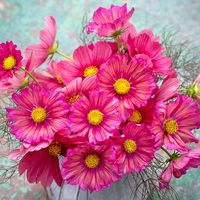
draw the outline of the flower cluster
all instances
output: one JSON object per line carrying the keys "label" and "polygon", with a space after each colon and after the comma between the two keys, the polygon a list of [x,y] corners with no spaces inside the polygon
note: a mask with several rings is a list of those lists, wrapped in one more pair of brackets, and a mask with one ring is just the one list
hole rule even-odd
{"label": "flower cluster", "polygon": [[[190,149],[189,144],[193,142],[199,143],[192,130],[200,128],[200,83],[199,78],[182,93],[181,83],[178,79],[175,71],[171,66],[172,60],[165,55],[165,49],[151,30],[147,29],[137,32],[130,19],[134,12],[134,7],[127,11],[127,5],[119,6],[113,5],[109,8],[99,8],[94,12],[92,20],[86,26],[88,33],[94,32],[101,37],[100,41],[77,47],[71,57],[59,52],[56,37],[57,28],[56,21],[52,16],[45,19],[46,26],[40,32],[40,43],[31,45],[26,48],[23,59],[21,52],[12,41],[0,44],[0,91],[11,97],[13,107],[6,107],[9,131],[21,143],[21,147],[12,151],[9,156],[10,159],[19,159],[19,174],[26,173],[28,181],[32,183],[41,183],[47,187],[54,181],[60,186],[64,180],[68,184],[80,186],[82,190],[98,191],[121,179],[123,174],[128,174],[134,172],[139,173],[150,165],[156,156],[157,151],[162,150],[169,156],[163,162],[165,167],[158,180],[161,189],[168,186],[172,175],[178,178],[190,168],[197,168],[200,164],[200,149]],[[36,70],[48,60],[46,70]],[[56,60],[51,59],[57,54],[64,58]]]}

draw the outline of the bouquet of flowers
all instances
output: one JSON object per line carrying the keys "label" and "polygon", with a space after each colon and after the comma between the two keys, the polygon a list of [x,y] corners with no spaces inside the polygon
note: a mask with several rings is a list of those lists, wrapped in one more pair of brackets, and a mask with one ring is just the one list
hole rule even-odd
{"label": "bouquet of flowers", "polygon": [[[79,185],[82,190],[99,191],[120,180],[124,174],[139,174],[150,167],[156,169],[148,173],[150,177],[157,175],[153,182],[161,189],[168,188],[172,176],[178,178],[185,174],[189,168],[197,168],[200,164],[200,148],[195,148],[191,143],[198,143],[198,139],[192,131],[200,127],[200,76],[191,84],[184,88],[173,66],[173,59],[166,55],[165,49],[159,41],[159,37],[154,35],[151,29],[146,29],[138,32],[130,20],[134,12],[134,8],[128,10],[126,4],[121,6],[113,5],[109,8],[98,8],[94,13],[91,21],[86,25],[87,33],[91,35],[97,35],[96,41],[80,46],[74,50],[72,58],[59,51],[59,46],[56,40],[57,25],[53,16],[45,18],[45,26],[40,32],[40,43],[28,46],[23,54],[11,40],[0,44],[0,80],[1,102],[1,132],[4,123],[10,132],[21,145],[9,154],[10,160],[16,160],[19,174],[26,173],[27,179],[30,183],[39,183],[49,187],[54,180],[60,187],[63,183],[74,185]],[[57,54],[61,59],[53,59]]]}

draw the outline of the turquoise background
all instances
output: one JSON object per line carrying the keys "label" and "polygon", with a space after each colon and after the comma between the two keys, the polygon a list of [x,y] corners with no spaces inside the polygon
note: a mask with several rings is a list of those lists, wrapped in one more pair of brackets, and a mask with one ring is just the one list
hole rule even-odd
{"label": "turquoise background", "polygon": [[[120,4],[127,2],[129,7],[135,6],[135,12],[132,21],[138,30],[148,27],[152,27],[155,33],[159,33],[162,28],[166,26],[173,30],[177,31],[177,36],[178,40],[187,42],[188,46],[199,46],[200,42],[200,0],[134,0],[136,1],[110,0],[0,0],[0,41],[12,40],[18,44],[19,48],[24,50],[28,44],[39,42],[39,31],[43,25],[43,18],[46,16],[52,15],[56,17],[58,28],[58,33],[57,38],[60,44],[60,48],[69,55],[71,55],[73,51],[80,43],[79,38],[82,26],[82,20],[84,15],[88,15],[88,19],[92,17],[92,13],[98,6],[108,7],[111,3]],[[21,199],[33,200],[36,199],[46,199],[45,192],[42,186],[36,185],[28,185],[23,178],[16,178],[11,181],[11,184],[5,184],[0,186],[0,199],[4,200]],[[200,169],[195,170],[190,170],[188,174],[182,178],[174,182],[175,189],[179,192],[180,199],[187,200],[196,200],[200,199]],[[6,155],[8,148],[0,146],[0,165],[9,164],[6,158],[3,158],[2,155]]]}

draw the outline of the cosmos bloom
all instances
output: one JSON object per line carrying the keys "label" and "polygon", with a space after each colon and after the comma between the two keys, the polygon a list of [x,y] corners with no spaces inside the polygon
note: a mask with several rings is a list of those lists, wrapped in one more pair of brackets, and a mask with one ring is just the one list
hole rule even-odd
{"label": "cosmos bloom", "polygon": [[58,61],[52,60],[48,66],[46,71],[41,73],[39,72],[35,72],[34,75],[39,83],[43,86],[49,88],[47,89],[52,89],[54,90],[62,88],[65,86],[59,71],[58,64],[61,61]]}
{"label": "cosmos bloom", "polygon": [[165,75],[170,74],[173,72],[173,68],[170,68],[171,64],[171,59],[163,55],[163,49],[161,45],[153,39],[150,35],[146,33],[141,33],[143,34],[140,34],[135,37],[129,37],[128,39],[127,46],[129,53],[131,57],[135,57],[137,59],[141,62],[146,63],[146,67],[152,70],[153,73],[160,75]]}
{"label": "cosmos bloom", "polygon": [[28,88],[22,90],[18,93],[13,94],[12,99],[17,107],[15,108],[7,108],[7,116],[11,133],[14,134],[17,139],[21,141],[29,144],[33,144],[38,143],[44,141],[52,141],[54,137],[55,131],[66,127],[66,115],[68,111],[68,106],[64,100],[64,96],[60,93],[50,91],[33,84]]}
{"label": "cosmos bloom", "polygon": [[76,135],[72,135],[68,128],[60,131],[56,132],[54,142],[45,143],[47,144],[40,149],[40,144],[27,147],[24,143],[20,149],[16,149],[9,154],[9,159],[15,160],[22,156],[23,156],[19,163],[19,174],[22,175],[26,171],[27,178],[30,183],[39,183],[39,182],[45,186],[50,186],[53,180],[60,186],[61,186],[63,180],[61,176],[58,157],[61,156],[65,156],[67,148],[73,148],[86,142],[81,138]]}
{"label": "cosmos bloom", "polygon": [[199,113],[197,113],[197,107],[194,101],[189,97],[183,95],[179,95],[176,100],[169,103],[166,107],[165,111],[159,114],[155,120],[153,122],[152,127],[158,141],[160,141],[160,145],[164,144],[169,150],[187,151],[189,149],[188,148],[185,143],[194,142],[198,143],[198,139],[193,135],[192,130],[199,127]]}
{"label": "cosmos bloom", "polygon": [[67,103],[72,104],[80,99],[81,99],[81,97],[86,95],[94,89],[95,89],[96,85],[96,84],[95,80],[91,77],[89,77],[83,80],[82,78],[78,77],[72,81],[65,87],[61,90],[60,91],[64,93],[66,100]]}
{"label": "cosmos bloom", "polygon": [[200,149],[196,148],[198,149],[193,149],[188,152],[187,153],[182,155],[178,154],[173,154],[175,155],[172,161],[167,161],[170,162],[168,166],[162,173],[160,177],[159,185],[160,189],[162,189],[168,186],[171,180],[172,176],[176,177],[174,178],[179,178],[183,175],[186,174],[187,170],[191,168],[197,168],[200,164]]}
{"label": "cosmos bloom", "polygon": [[120,122],[120,117],[117,109],[118,105],[118,101],[114,98],[107,95],[106,93],[102,92],[94,91],[89,94],[88,97],[84,96],[78,101],[73,104],[71,108],[71,112],[69,116],[69,124],[71,131],[76,133],[80,135],[81,136],[87,136],[90,143],[95,143],[106,140],[107,139],[111,136],[113,135],[113,131],[118,128],[119,125],[121,121]]}
{"label": "cosmos bloom", "polygon": [[149,99],[146,105],[139,108],[135,107],[137,108],[132,109],[129,111],[130,115],[128,119],[128,122],[133,122],[137,124],[144,124],[148,126],[151,126],[152,123],[154,118],[161,112],[163,112],[163,109],[165,109],[165,107],[162,102],[157,102],[154,98],[150,98],[152,99]]}
{"label": "cosmos bloom", "polygon": [[6,78],[12,77],[14,73],[14,72],[18,71],[21,66],[22,57],[21,55],[21,51],[19,50],[17,50],[17,46],[11,41],[7,41],[6,43],[1,43],[0,46],[0,81]]}
{"label": "cosmos bloom", "polygon": [[111,7],[107,9],[101,7],[96,10],[93,15],[93,21],[88,23],[87,26],[88,33],[94,32],[98,34],[100,36],[111,36],[116,37],[122,33],[123,33],[126,27],[126,25],[128,21],[132,16],[134,12],[134,8],[131,8],[131,9],[128,13],[127,8],[127,4],[125,4],[122,6],[111,5]]}
{"label": "cosmos bloom", "polygon": [[79,185],[81,189],[85,190],[88,189],[92,192],[93,191],[99,191],[104,188],[119,180],[121,177],[117,172],[117,167],[114,163],[116,159],[115,152],[112,145],[106,143],[103,145],[91,145],[89,144],[85,145],[81,145],[76,148],[68,150],[66,157],[62,162],[61,173],[63,178],[68,184],[75,185]]}
{"label": "cosmos bloom", "polygon": [[152,133],[151,133],[149,129],[147,129],[145,125],[138,126],[133,123],[134,122],[130,123],[129,123],[124,127],[123,132],[123,136],[117,138],[114,144],[115,144],[116,153],[117,157],[116,163],[117,165],[118,163],[120,172],[127,173],[131,173],[132,171],[139,172],[149,165],[151,161],[154,157],[155,148],[154,145],[154,137]]}
{"label": "cosmos bloom", "polygon": [[54,18],[55,17],[50,16],[45,18],[45,28],[43,28],[40,32],[40,43],[38,44],[34,44],[27,47],[25,51],[26,59],[30,59],[32,53],[34,60],[34,65],[31,66],[31,69],[28,70],[31,71],[36,68],[40,66],[43,62],[44,63],[48,56],[55,53],[57,49],[57,45],[55,42],[56,35],[57,29],[56,22]]}
{"label": "cosmos bloom", "polygon": [[29,80],[26,75],[25,72],[21,71],[17,71],[13,76],[14,77],[10,77],[7,79],[3,79],[5,80],[0,81],[0,92],[6,94],[11,94],[17,91],[17,90],[21,89],[25,87],[29,84]]}
{"label": "cosmos bloom", "polygon": [[134,107],[138,107],[146,105],[147,101],[150,97],[155,86],[155,82],[153,77],[150,72],[141,65],[137,63],[136,59],[132,59],[128,64],[128,60],[126,57],[118,56],[113,56],[107,63],[103,65],[100,71],[97,76],[99,83],[99,87],[108,93],[110,96],[115,97],[120,101],[120,112],[123,119],[127,120],[127,114],[125,109],[133,109]]}
{"label": "cosmos bloom", "polygon": [[73,56],[73,62],[67,61],[61,61],[59,64],[59,70],[61,74],[62,78],[65,83],[66,84],[70,82],[74,79],[78,77],[85,78],[91,76],[95,76],[98,72],[100,65],[107,61],[110,56],[112,55],[112,51],[111,44],[106,42],[98,42],[94,44],[87,46],[81,46],[74,51]]}

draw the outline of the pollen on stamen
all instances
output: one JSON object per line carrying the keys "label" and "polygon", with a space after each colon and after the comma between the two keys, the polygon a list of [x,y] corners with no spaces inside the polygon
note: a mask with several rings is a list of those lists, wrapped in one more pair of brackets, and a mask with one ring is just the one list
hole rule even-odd
{"label": "pollen on stamen", "polygon": [[83,75],[85,77],[96,75],[98,72],[98,67],[96,66],[90,66],[88,67],[84,70]]}

